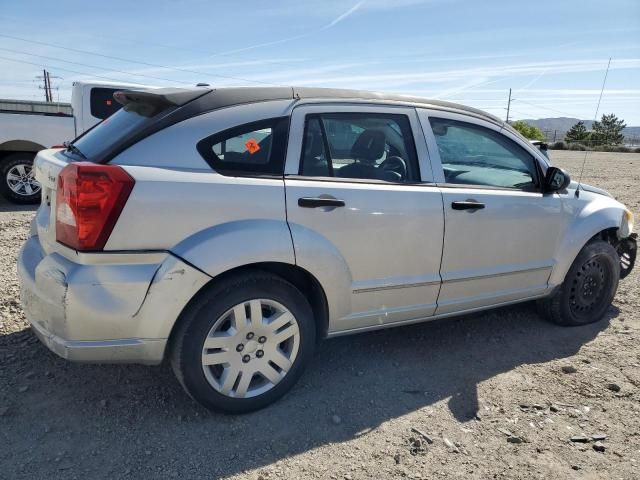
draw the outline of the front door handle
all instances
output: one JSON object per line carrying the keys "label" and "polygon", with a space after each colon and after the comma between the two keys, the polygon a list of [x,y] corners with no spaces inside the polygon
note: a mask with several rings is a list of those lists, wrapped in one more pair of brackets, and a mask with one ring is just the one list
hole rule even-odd
{"label": "front door handle", "polygon": [[345,205],[344,200],[334,198],[312,197],[304,197],[298,199],[298,206],[305,208],[332,207],[344,207]]}
{"label": "front door handle", "polygon": [[454,201],[451,205],[452,209],[457,210],[471,210],[484,209],[486,204],[472,200],[467,200],[465,201]]}

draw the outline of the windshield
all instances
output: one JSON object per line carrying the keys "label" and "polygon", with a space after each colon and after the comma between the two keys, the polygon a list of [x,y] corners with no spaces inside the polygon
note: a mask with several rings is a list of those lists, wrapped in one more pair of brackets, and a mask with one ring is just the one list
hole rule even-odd
{"label": "windshield", "polygon": [[115,113],[75,140],[68,148],[68,152],[84,159],[93,160],[111,146],[129,136],[154,120],[152,119],[165,111],[156,105],[137,103],[129,103]]}

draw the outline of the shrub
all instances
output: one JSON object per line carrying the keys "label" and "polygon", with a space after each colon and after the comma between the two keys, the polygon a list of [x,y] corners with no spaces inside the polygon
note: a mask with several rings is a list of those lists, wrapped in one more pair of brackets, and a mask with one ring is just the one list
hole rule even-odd
{"label": "shrub", "polygon": [[595,146],[572,142],[568,143],[563,141],[559,141],[549,145],[549,149],[554,150],[588,151],[601,151],[605,152],[628,153],[634,152],[635,153],[640,153],[640,148],[631,148],[619,145],[599,145]]}
{"label": "shrub", "polygon": [[584,151],[588,150],[587,146],[584,145],[579,143],[571,143],[568,145],[568,149],[574,151]]}
{"label": "shrub", "polygon": [[528,139],[533,140],[537,140],[544,141],[545,137],[542,131],[538,128],[523,121],[519,120],[511,124],[512,127],[519,132]]}
{"label": "shrub", "polygon": [[606,145],[599,147],[599,150],[607,152],[628,153],[632,151],[630,148],[622,146]]}

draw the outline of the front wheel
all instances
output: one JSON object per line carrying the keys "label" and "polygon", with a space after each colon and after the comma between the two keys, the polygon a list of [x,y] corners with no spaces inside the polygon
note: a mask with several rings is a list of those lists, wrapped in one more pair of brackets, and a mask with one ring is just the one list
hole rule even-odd
{"label": "front wheel", "polygon": [[24,152],[12,154],[5,157],[0,164],[0,193],[9,201],[20,204],[30,204],[40,202],[41,185],[35,180],[35,171],[33,167],[34,154]]}
{"label": "front wheel", "polygon": [[620,261],[615,248],[605,241],[599,240],[589,243],[581,250],[568,272],[563,283],[551,297],[540,300],[539,305],[542,312],[547,318],[555,323],[565,326],[579,326],[596,322],[602,318],[611,304],[616,293],[620,276]]}
{"label": "front wheel", "polygon": [[260,270],[239,275],[234,275],[202,292],[184,312],[172,344],[172,365],[177,377],[189,395],[204,406],[210,409],[234,413],[243,413],[262,408],[275,401],[293,387],[313,353],[315,342],[314,318],[310,306],[299,290],[281,278]]}

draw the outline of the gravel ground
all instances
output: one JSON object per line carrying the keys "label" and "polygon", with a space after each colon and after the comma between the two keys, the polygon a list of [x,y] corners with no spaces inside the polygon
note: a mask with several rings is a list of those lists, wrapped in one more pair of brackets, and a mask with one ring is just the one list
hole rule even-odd
{"label": "gravel ground", "polygon": [[[15,257],[26,235],[33,211],[0,204],[0,478],[236,478],[249,479],[302,478],[343,479],[430,478],[565,479],[640,478],[640,334],[638,269],[621,284],[617,297],[605,320],[595,325],[571,329],[554,326],[540,319],[529,304],[458,318],[325,341],[304,377],[289,395],[269,409],[243,416],[217,415],[204,410],[184,394],[168,367],[79,365],[65,362],[40,345],[29,329],[19,305]],[[583,180],[607,189],[640,214],[640,155],[596,153],[590,155]],[[583,156],[582,152],[552,152],[555,162],[577,176]]]}

